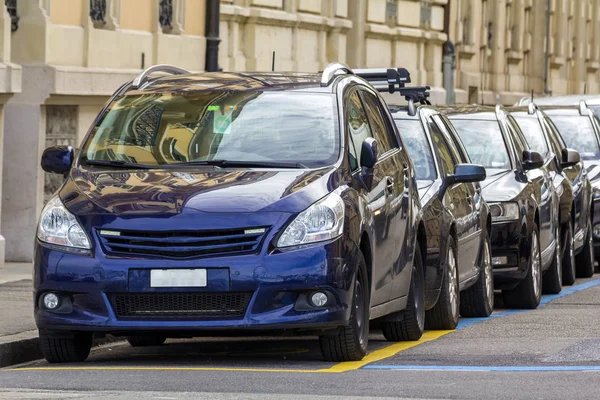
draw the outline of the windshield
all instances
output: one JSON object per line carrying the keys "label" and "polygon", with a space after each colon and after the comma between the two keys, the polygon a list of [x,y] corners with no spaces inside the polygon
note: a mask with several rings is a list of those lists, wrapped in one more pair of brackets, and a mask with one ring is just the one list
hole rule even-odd
{"label": "windshield", "polygon": [[556,126],[560,134],[568,147],[578,151],[584,160],[596,159],[600,159],[600,148],[591,122],[588,117],[582,116],[550,116]]}
{"label": "windshield", "polygon": [[408,152],[414,163],[416,176],[417,180],[435,180],[437,175],[430,146],[426,137],[425,132],[419,120],[395,120],[397,127]]}
{"label": "windshield", "polygon": [[126,162],[154,166],[161,166],[201,161],[220,160],[254,163],[295,163],[312,168],[333,164],[339,158],[339,136],[337,126],[337,112],[334,95],[328,94],[273,92],[202,92],[186,94],[147,94],[126,96],[112,103],[92,132],[83,149],[83,160]]}
{"label": "windshield", "polygon": [[537,117],[515,117],[515,118],[531,149],[539,153],[543,156],[547,156],[549,148],[548,150],[547,144],[544,138],[544,134],[538,121]]}
{"label": "windshield", "polygon": [[455,128],[468,153],[472,163],[481,165],[485,167],[489,175],[512,169],[508,150],[498,123],[498,121],[464,119],[452,119],[451,121]]}

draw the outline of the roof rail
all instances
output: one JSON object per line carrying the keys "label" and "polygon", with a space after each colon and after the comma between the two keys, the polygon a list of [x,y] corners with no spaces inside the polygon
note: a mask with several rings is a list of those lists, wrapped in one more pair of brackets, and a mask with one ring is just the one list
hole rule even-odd
{"label": "roof rail", "polygon": [[191,72],[184,69],[176,66],[165,64],[158,64],[160,65],[155,65],[148,68],[139,74],[133,81],[131,87],[133,89],[138,89],[148,78],[150,74],[157,72],[161,72],[174,75],[188,74]]}
{"label": "roof rail", "polygon": [[322,73],[321,82],[321,87],[325,87],[329,85],[336,74],[340,71],[346,74],[354,75],[354,72],[347,66],[343,64],[339,63],[329,63],[325,68]]}
{"label": "roof rail", "polygon": [[392,94],[396,92],[396,86],[400,89],[405,87],[405,83],[411,83],[410,74],[406,68],[382,68],[380,69],[366,69],[354,70],[354,73],[366,80],[379,91],[383,92],[386,91]]}
{"label": "roof rail", "polygon": [[527,105],[528,110],[528,114],[530,115],[534,115],[537,109],[537,107],[535,103],[531,102]]}
{"label": "roof rail", "polygon": [[588,109],[587,104],[585,100],[580,100],[579,105],[579,114],[582,116],[586,116],[588,112]]}

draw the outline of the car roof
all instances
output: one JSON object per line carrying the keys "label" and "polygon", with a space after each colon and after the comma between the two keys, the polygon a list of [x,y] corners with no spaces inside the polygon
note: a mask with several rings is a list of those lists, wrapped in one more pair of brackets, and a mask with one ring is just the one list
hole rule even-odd
{"label": "car roof", "polygon": [[458,118],[463,119],[486,120],[497,120],[496,110],[494,106],[472,105],[461,105],[459,106],[436,106],[435,109],[445,114],[451,119],[456,119]]}
{"label": "car roof", "polygon": [[[538,105],[559,106],[577,106],[579,102],[583,100],[590,104],[600,104],[600,95],[563,95],[560,96],[537,97],[533,99],[533,102]],[[519,100],[518,105],[525,105],[530,104],[532,100],[530,96],[524,97]]]}
{"label": "car roof", "polygon": [[584,117],[589,117],[586,115],[581,115],[580,110],[578,106],[572,105],[574,106],[539,106],[538,108],[544,112],[549,115],[557,115],[572,116],[574,115]]}
{"label": "car roof", "polygon": [[303,91],[327,93],[333,93],[332,85],[321,87],[320,83],[321,75],[312,73],[294,73],[254,72],[237,73],[229,72],[204,72],[191,74],[173,75],[161,77],[147,81],[138,89],[131,89],[127,94],[179,92],[234,91],[238,92],[245,91]]}

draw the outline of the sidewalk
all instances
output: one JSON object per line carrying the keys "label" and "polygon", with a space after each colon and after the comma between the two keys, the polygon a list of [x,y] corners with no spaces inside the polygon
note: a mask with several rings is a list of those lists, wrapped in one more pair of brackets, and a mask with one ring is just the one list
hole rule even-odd
{"label": "sidewalk", "polygon": [[28,361],[34,359],[41,358],[36,328],[33,316],[32,295],[32,265],[27,263],[7,263],[4,267],[0,267],[0,367]]}

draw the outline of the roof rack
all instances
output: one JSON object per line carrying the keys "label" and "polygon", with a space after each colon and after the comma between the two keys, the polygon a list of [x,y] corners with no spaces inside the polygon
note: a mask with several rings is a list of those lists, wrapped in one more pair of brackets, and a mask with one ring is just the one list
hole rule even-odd
{"label": "roof rack", "polygon": [[142,84],[148,80],[149,75],[153,73],[160,72],[169,74],[174,75],[188,74],[191,72],[184,69],[176,66],[165,64],[158,64],[160,65],[155,65],[148,68],[139,74],[133,81],[131,85],[131,89],[138,89]]}
{"label": "roof rack", "polygon": [[347,74],[354,75],[354,71],[344,64],[340,63],[329,63],[325,68],[322,73],[321,82],[321,87],[326,87],[330,84],[334,77],[336,75],[340,72]]}

